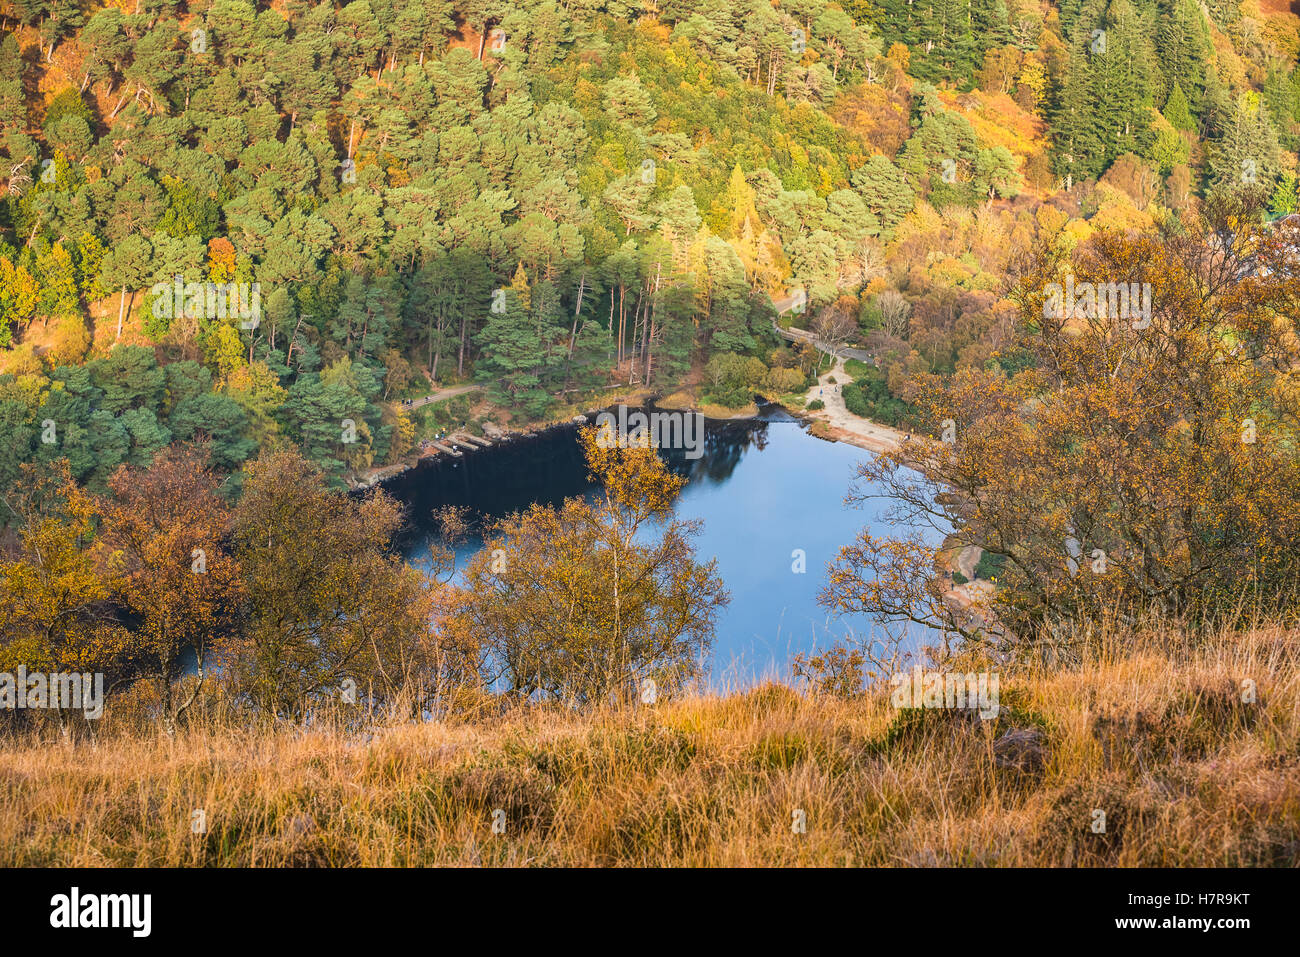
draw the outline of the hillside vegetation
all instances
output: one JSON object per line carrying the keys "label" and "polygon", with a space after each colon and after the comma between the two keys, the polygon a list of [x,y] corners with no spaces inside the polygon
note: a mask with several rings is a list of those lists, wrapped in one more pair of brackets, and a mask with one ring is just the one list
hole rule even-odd
{"label": "hillside vegetation", "polygon": [[[108,716],[98,747],[70,747],[54,738],[0,744],[0,864],[5,866],[610,865],[1031,866],[1287,866],[1300,854],[1300,715],[1296,707],[1300,642],[1295,631],[1262,626],[1215,636],[1191,650],[1180,632],[1101,636],[1068,665],[1003,668],[1001,715],[988,723],[959,711],[896,711],[884,691],[842,698],[764,684],[751,692],[584,713],[529,707],[469,722],[376,724],[348,731],[346,708],[308,728],[251,730],[226,726],[217,716],[175,737],[128,734],[135,719],[126,709]],[[193,811],[206,814],[206,834],[191,833]],[[804,811],[805,832],[795,832],[795,811]]]}
{"label": "hillside vegetation", "polygon": [[[229,472],[268,443],[294,442],[337,483],[411,458],[420,439],[469,420],[528,421],[611,386],[670,392],[713,357],[757,360],[768,370],[714,389],[710,400],[741,409],[756,390],[777,395],[805,389],[818,356],[786,350],[770,332],[768,296],[801,289],[808,305],[796,319],[835,340],[857,339],[877,356],[888,396],[869,406],[905,415],[920,376],[991,365],[1013,373],[1019,359],[1002,351],[1015,312],[1003,282],[1014,253],[1062,235],[1077,245],[1101,230],[1176,226],[1210,194],[1251,186],[1271,216],[1296,210],[1296,148],[1300,141],[1300,18],[1252,3],[1135,2],[711,0],[710,4],[451,0],[320,2],[34,0],[0,5],[0,154],[6,197],[0,208],[0,486],[12,483],[21,462],[69,457],[75,478],[100,490],[119,464],[145,465],[168,442],[210,441],[212,465]],[[396,401],[450,380],[480,382],[489,403],[411,411]],[[229,310],[209,286],[233,283]]]}
{"label": "hillside vegetation", "polygon": [[[1300,124],[1300,17],[1274,3],[1177,0],[794,0],[286,2],[32,0],[0,11],[0,671],[104,675],[106,718],[42,704],[0,710],[0,864],[1281,864],[1297,857],[1297,625],[1300,620],[1300,237],[1296,177]],[[534,425],[633,395],[719,411],[752,410],[760,394],[805,409],[818,375],[853,379],[827,413],[881,419],[908,431],[859,466],[847,500],[885,499],[889,536],[866,524],[818,575],[825,611],[927,636],[911,660],[868,636],[795,656],[791,684],[712,694],[707,664],[730,593],[715,560],[696,551],[700,524],[674,513],[684,483],[649,444],[580,431],[593,494],[494,520],[443,507],[428,567],[412,567],[395,544],[410,515],[373,480],[448,430]],[[1001,679],[1001,712],[983,722],[966,708],[897,705],[884,687],[910,664]],[[487,545],[457,569],[453,544],[477,534]],[[853,362],[824,373],[824,353],[852,345]]]}

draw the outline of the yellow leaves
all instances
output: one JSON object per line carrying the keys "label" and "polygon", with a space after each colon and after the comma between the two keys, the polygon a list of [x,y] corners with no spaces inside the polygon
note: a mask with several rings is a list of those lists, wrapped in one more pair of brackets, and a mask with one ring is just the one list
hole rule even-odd
{"label": "yellow leaves", "polygon": [[898,42],[893,42],[890,46],[886,54],[886,59],[898,69],[902,72],[906,72],[910,63],[910,50],[905,44]]}
{"label": "yellow leaves", "polygon": [[522,262],[519,262],[511,282],[510,287],[521,307],[525,310],[531,308],[531,286]]}
{"label": "yellow leaves", "polygon": [[244,354],[244,347],[237,330],[231,325],[218,325],[214,331],[207,346],[208,358],[217,366],[220,376],[224,378],[229,377],[234,371],[245,363]]}
{"label": "yellow leaves", "polygon": [[[1149,212],[1137,209],[1130,198],[1124,193],[1102,182],[1096,189],[1104,201],[1097,213],[1087,224],[1090,231],[1099,230],[1145,230],[1152,228],[1154,220]],[[1086,239],[1088,235],[1081,235],[1081,239]]]}
{"label": "yellow leaves", "polygon": [[97,622],[84,629],[74,632],[67,643],[61,649],[57,666],[58,670],[87,672],[104,670],[107,663],[120,660],[131,651],[133,635],[127,629],[110,622]]}
{"label": "yellow leaves", "polygon": [[691,526],[670,520],[655,543],[636,533],[641,522],[652,514],[666,516],[683,481],[668,471],[647,443],[619,447],[616,441],[600,440],[595,429],[584,429],[581,437],[592,476],[606,486],[604,504],[569,498],[557,510],[538,505],[501,522],[464,572],[464,589],[450,605],[446,628],[458,636],[480,635],[490,658],[488,672],[502,675],[508,689],[523,695],[542,694],[583,701],[603,699],[634,687],[636,677],[652,674],[662,689],[669,688],[696,669],[699,656],[711,641],[716,609],[728,600],[713,563],[697,564],[689,539]]}
{"label": "yellow leaves", "polygon": [[118,651],[115,632],[96,620],[104,615],[109,589],[99,567],[95,551],[89,548],[96,516],[94,501],[73,483],[65,460],[53,466],[26,466],[13,506],[23,521],[16,555],[0,563],[0,645],[10,657],[23,653],[34,659],[27,666],[104,668]]}
{"label": "yellow leaves", "polygon": [[1079,219],[1070,219],[1065,228],[1065,233],[1069,240],[1071,246],[1076,246],[1085,242],[1093,236],[1095,230],[1087,221]]}
{"label": "yellow leaves", "polygon": [[414,447],[416,438],[416,428],[414,423],[406,412],[402,410],[395,410],[385,415],[385,421],[388,422],[388,414],[392,416],[391,423],[394,427],[390,443],[389,460],[390,464],[398,462]]}
{"label": "yellow leaves", "polygon": [[123,574],[127,568],[127,559],[125,551],[121,549],[113,549],[108,551],[104,557],[105,563],[104,567],[109,574],[114,576]]}
{"label": "yellow leaves", "polygon": [[250,364],[241,365],[230,372],[224,381],[225,391],[242,404],[259,409],[276,407],[282,403],[287,395],[287,391],[280,385],[278,377],[263,360],[258,360]]}
{"label": "yellow leaves", "polygon": [[237,255],[233,243],[225,237],[215,237],[208,242],[208,275],[211,282],[225,282],[232,278],[235,273]]}
{"label": "yellow leaves", "polygon": [[667,513],[685,483],[685,479],[670,472],[647,440],[640,441],[616,435],[612,427],[607,425],[603,435],[593,428],[582,429],[580,438],[589,471],[594,479],[600,483],[613,503],[633,513],[638,521],[642,518]]}
{"label": "yellow leaves", "polygon": [[7,257],[0,257],[0,322],[13,323],[23,326],[32,319],[39,293],[37,281],[23,267],[17,266]]}
{"label": "yellow leaves", "polygon": [[1069,220],[1069,214],[1051,205],[1043,204],[1037,208],[1035,214],[1041,233],[1050,236],[1063,228]]}

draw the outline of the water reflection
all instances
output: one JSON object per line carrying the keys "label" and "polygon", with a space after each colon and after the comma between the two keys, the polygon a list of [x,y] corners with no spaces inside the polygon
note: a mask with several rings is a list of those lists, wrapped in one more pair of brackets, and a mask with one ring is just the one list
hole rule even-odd
{"label": "water reflection", "polygon": [[[815,599],[826,578],[826,566],[864,525],[877,536],[890,533],[882,502],[851,510],[842,503],[856,463],[870,452],[816,438],[779,407],[767,407],[758,419],[707,422],[703,456],[688,460],[685,450],[660,450],[670,467],[689,481],[675,509],[680,518],[701,520],[704,528],[695,543],[701,560],[715,558],[733,600],[720,617],[711,665],[715,683],[747,684],[766,674],[784,674],[794,653],[824,648],[850,632],[864,636],[876,628],[869,619],[831,618]],[[409,505],[411,523],[403,546],[409,561],[425,564],[435,535],[431,513],[443,505],[464,505],[491,519],[539,502],[558,504],[566,497],[595,492],[587,479],[575,423],[453,459],[440,456],[388,483],[388,490]],[[482,543],[472,539],[456,548],[460,567]]]}

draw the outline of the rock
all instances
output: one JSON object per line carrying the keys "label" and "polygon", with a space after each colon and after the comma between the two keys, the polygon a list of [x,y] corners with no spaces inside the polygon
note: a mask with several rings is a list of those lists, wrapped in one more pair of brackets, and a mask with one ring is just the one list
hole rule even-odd
{"label": "rock", "polygon": [[1047,752],[1045,734],[1037,728],[1022,728],[1009,731],[994,742],[993,749],[996,766],[1005,769],[1012,769],[1027,773],[1035,772],[1042,769],[1046,761]]}

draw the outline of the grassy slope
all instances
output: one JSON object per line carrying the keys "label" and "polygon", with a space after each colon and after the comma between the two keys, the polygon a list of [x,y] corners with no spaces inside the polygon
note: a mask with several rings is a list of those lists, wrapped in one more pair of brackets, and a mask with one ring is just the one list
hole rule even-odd
{"label": "grassy slope", "polygon": [[[896,713],[883,695],[852,701],[805,697],[772,685],[744,695],[690,699],[649,709],[578,716],[532,710],[479,724],[402,725],[378,730],[368,742],[329,732],[192,732],[173,741],[159,734],[102,736],[97,748],[31,741],[0,746],[0,865],[565,864],[889,865],[976,864],[1190,865],[1285,864],[1300,856],[1300,715],[1297,678],[1300,632],[1265,629],[1210,642],[1197,653],[1175,651],[1177,636],[1149,637],[1137,649],[1103,651],[1080,664],[1048,673],[1012,667],[1002,671],[1002,716],[987,725],[947,711]],[[1044,729],[1044,762],[1010,766],[994,740],[1011,729]],[[1237,688],[1245,676],[1257,681],[1259,704],[1242,705]],[[193,808],[205,808],[210,828],[205,838],[189,833]],[[491,834],[492,810],[507,812],[506,835]],[[806,811],[807,833],[792,833],[792,810]],[[1093,833],[1094,808],[1106,811],[1106,833]]]}

